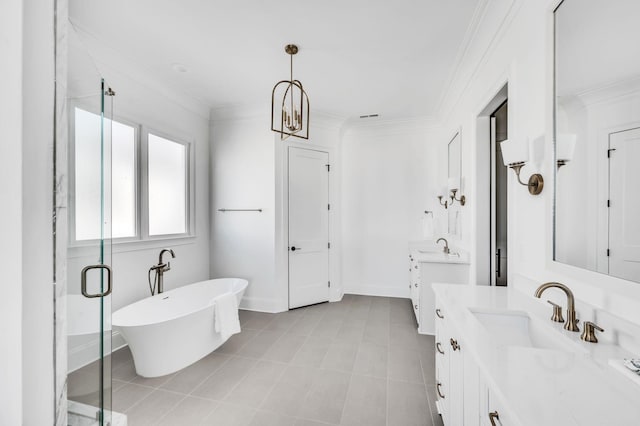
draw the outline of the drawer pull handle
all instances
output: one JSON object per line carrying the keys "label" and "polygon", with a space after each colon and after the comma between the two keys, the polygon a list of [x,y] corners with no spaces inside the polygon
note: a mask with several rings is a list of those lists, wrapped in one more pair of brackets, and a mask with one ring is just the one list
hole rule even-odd
{"label": "drawer pull handle", "polygon": [[489,414],[489,419],[491,423],[492,426],[498,426],[495,420],[498,420],[499,422],[499,415],[497,411],[495,411],[490,413]]}
{"label": "drawer pull handle", "polygon": [[456,351],[460,349],[460,345],[459,347],[457,340],[456,340],[452,338],[450,339],[450,343],[454,351]]}
{"label": "drawer pull handle", "polygon": [[437,352],[443,355],[444,355],[444,350],[443,352],[442,347],[440,343],[441,342],[437,342],[436,344],[436,348]]}
{"label": "drawer pull handle", "polygon": [[436,309],[435,312],[438,317],[439,318],[444,319],[444,317],[441,312],[440,309]]}
{"label": "drawer pull handle", "polygon": [[444,393],[443,395],[440,390],[441,385],[442,384],[438,382],[436,386],[436,388],[438,395],[441,399],[445,399]]}

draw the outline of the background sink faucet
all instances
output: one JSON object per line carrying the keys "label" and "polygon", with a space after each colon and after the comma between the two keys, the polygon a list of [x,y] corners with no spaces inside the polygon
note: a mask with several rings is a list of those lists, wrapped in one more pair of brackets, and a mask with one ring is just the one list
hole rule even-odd
{"label": "background sink faucet", "polygon": [[564,329],[575,332],[579,331],[577,324],[578,320],[576,317],[574,296],[572,292],[566,285],[556,282],[550,282],[543,284],[535,291],[534,296],[540,298],[542,294],[546,289],[551,288],[556,288],[560,289],[566,293],[567,299],[567,321],[564,326]]}
{"label": "background sink faucet", "polygon": [[443,248],[443,252],[446,254],[450,254],[450,250],[448,246],[448,241],[444,238],[440,237],[436,242],[436,244],[440,242],[440,241],[444,241],[445,245]]}

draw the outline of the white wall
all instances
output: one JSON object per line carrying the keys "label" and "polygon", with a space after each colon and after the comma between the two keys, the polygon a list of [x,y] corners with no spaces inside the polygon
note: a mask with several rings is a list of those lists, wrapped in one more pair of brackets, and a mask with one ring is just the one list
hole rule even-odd
{"label": "white wall", "polygon": [[2,143],[0,143],[0,178],[2,182],[12,182],[2,186],[3,207],[0,211],[0,233],[3,241],[0,247],[0,256],[3,273],[3,296],[0,300],[0,326],[2,362],[0,364],[0,424],[22,425],[22,233],[22,111],[22,71],[23,17],[22,2],[18,0],[8,0],[0,3],[0,49],[5,57],[12,60],[3,60],[0,69],[4,95],[0,98],[0,127],[2,134]]}
{"label": "white wall", "polygon": [[[535,2],[518,0],[491,3],[485,19],[496,16],[494,26],[481,25],[481,31],[498,31],[494,38],[479,33],[475,50],[461,65],[443,106],[444,128],[463,127],[463,160],[463,175],[475,177],[476,167],[484,167],[475,161],[478,155],[476,132],[476,116],[508,80],[509,87],[509,139],[535,138],[539,135],[546,134],[544,162],[540,171],[529,165],[522,169],[523,178],[538,170],[544,175],[545,187],[541,195],[533,196],[515,181],[515,173],[509,172],[509,275],[519,273],[541,282],[552,280],[561,281],[573,288],[578,298],[640,324],[640,284],[633,283],[561,264],[552,261],[552,208],[553,202],[552,125],[552,43],[551,30],[553,1]],[[463,220],[474,228],[482,225],[475,222],[477,204],[475,199],[477,181],[468,188]],[[471,248],[473,263],[477,254],[474,233],[463,237],[461,245]],[[478,265],[472,265],[471,276],[475,277],[474,268]],[[485,47],[479,46],[481,40],[486,40]]]}
{"label": "white wall", "polygon": [[4,140],[0,147],[0,177],[5,184],[2,188],[3,209],[0,213],[0,225],[3,284],[0,306],[0,326],[2,362],[0,366],[0,424],[15,425],[53,424],[53,344],[52,230],[51,225],[52,189],[53,86],[53,3],[47,0],[28,3],[10,0],[0,5],[0,49],[5,60],[0,68],[3,94],[0,104],[0,126]]}
{"label": "white wall", "polygon": [[[281,141],[279,136],[271,131],[267,106],[262,109],[247,111],[222,110],[212,111],[211,138],[211,277],[237,277],[249,279],[249,286],[244,295],[241,307],[245,309],[273,312],[288,310],[288,299],[286,183],[286,148],[291,145],[324,149],[328,150],[333,168],[330,177],[330,199],[332,206],[330,221],[332,248],[330,252],[331,300],[338,300],[342,295],[339,271],[339,169],[339,120],[325,117],[315,111],[310,130],[310,140],[303,142]],[[218,212],[223,209],[262,208],[263,212]]]}
{"label": "white wall", "polygon": [[[374,123],[370,125],[352,125],[345,130],[341,149],[342,155],[342,279],[345,293],[401,297],[409,297],[408,282],[408,263],[409,241],[423,240],[422,223],[425,210],[433,211],[440,226],[435,235],[440,235],[446,228],[446,217],[444,208],[439,206],[436,196],[438,183],[446,183],[446,158],[442,164],[441,155],[435,144],[429,147],[435,127],[427,122]],[[439,181],[438,174],[444,175]]]}
{"label": "white wall", "polygon": [[[211,145],[211,225],[210,242],[211,246],[210,271],[211,278],[226,277],[236,277],[248,279],[250,284],[245,292],[242,303],[243,308],[274,312],[283,310],[283,296],[275,281],[275,154],[273,133],[269,131],[268,117],[257,115],[247,119],[221,118],[212,114],[210,146]],[[260,212],[218,212],[222,209],[264,209]]]}
{"label": "white wall", "polygon": [[53,148],[54,74],[53,0],[37,0],[24,3],[25,25],[24,29],[23,84],[23,168],[22,172],[23,268],[22,284],[23,288],[23,424],[28,425],[53,424],[53,326],[53,261],[52,222],[51,216],[53,201]]}

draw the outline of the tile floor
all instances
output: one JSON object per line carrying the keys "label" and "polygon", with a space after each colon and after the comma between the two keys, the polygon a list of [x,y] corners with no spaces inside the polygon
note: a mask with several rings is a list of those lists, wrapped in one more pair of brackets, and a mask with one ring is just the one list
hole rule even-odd
{"label": "tile floor", "polygon": [[[434,337],[418,335],[410,300],[404,299],[345,295],[341,302],[322,304],[277,314],[240,311],[242,332],[232,337],[220,348],[198,362],[174,374],[148,380],[136,375],[130,352],[127,348],[115,352],[112,357],[113,385],[113,410],[127,414],[130,426],[151,425],[170,425],[174,426],[211,425],[305,426],[342,425],[436,426],[443,424],[435,409],[434,364]],[[71,374],[69,378],[69,397],[89,404],[95,395],[82,393],[83,378],[94,377],[91,371],[96,366],[90,365]]]}

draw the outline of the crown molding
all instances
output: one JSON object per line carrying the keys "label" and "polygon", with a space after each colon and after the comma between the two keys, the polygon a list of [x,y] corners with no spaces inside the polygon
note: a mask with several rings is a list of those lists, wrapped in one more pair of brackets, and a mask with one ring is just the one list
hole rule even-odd
{"label": "crown molding", "polygon": [[[510,4],[505,10],[497,25],[493,23],[490,27],[495,29],[484,46],[479,46],[481,53],[477,60],[472,60],[469,53],[475,50],[472,48],[473,41],[481,38],[481,31],[489,25],[483,25],[491,16],[492,9],[488,6],[493,3],[489,0],[479,6],[479,16],[474,18],[473,29],[470,36],[467,40],[468,45],[466,46],[463,54],[455,70],[452,74],[455,76],[444,93],[442,104],[438,108],[438,118],[440,122],[446,122],[450,117],[456,106],[461,100],[469,87],[476,78],[481,69],[487,62],[491,53],[498,42],[503,39],[504,35],[516,16],[518,11],[522,5],[524,0],[511,0]],[[463,68],[469,68],[468,76],[465,78],[462,74]]]}

